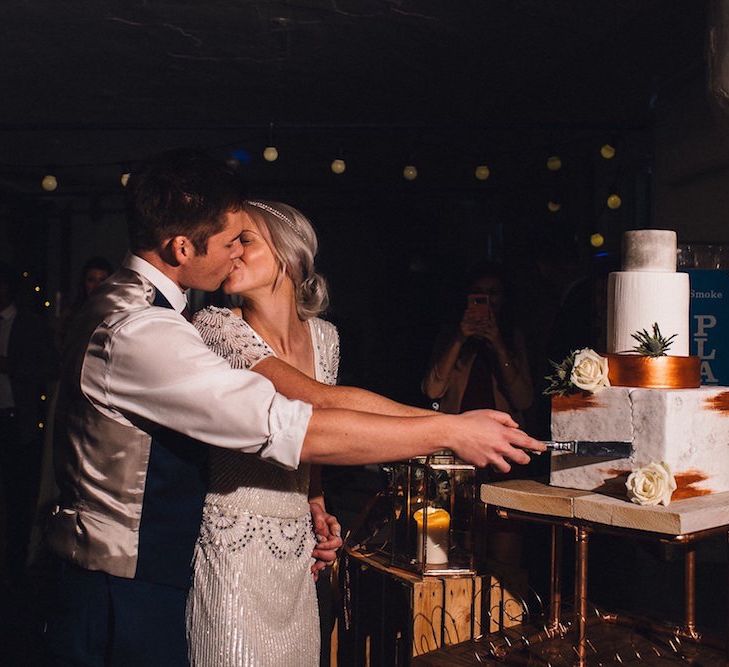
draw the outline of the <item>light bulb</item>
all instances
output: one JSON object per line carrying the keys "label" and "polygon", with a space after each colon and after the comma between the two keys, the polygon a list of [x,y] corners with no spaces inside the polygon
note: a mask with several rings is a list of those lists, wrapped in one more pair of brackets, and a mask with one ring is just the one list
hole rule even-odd
{"label": "light bulb", "polygon": [[484,164],[479,164],[475,169],[474,175],[477,180],[484,181],[488,179],[490,175],[490,170],[488,166]]}
{"label": "light bulb", "polygon": [[619,195],[615,193],[608,195],[607,201],[607,205],[611,210],[615,210],[620,208],[622,204],[622,201]]}
{"label": "light bulb", "polygon": [[548,157],[546,165],[548,170],[553,171],[557,171],[561,169],[562,163],[560,157],[556,155]]}
{"label": "light bulb", "polygon": [[598,233],[593,233],[590,238],[590,242],[591,246],[597,248],[603,245],[605,240],[602,234]]}
{"label": "light bulb", "polygon": [[48,174],[43,177],[41,182],[41,186],[44,191],[51,192],[55,191],[58,187],[58,183],[57,179],[54,175]]}
{"label": "light bulb", "polygon": [[615,148],[611,144],[607,143],[600,148],[600,153],[603,158],[607,160],[611,159],[615,156],[616,152]]}
{"label": "light bulb", "polygon": [[130,177],[130,173],[126,172],[121,174],[120,178],[121,186],[126,187],[128,183]]}
{"label": "light bulb", "polygon": [[45,301],[44,303],[44,307],[50,307],[50,305],[51,305],[49,301]]}
{"label": "light bulb", "polygon": [[413,181],[417,178],[418,174],[417,168],[413,165],[406,165],[403,170],[403,177],[409,181]]}
{"label": "light bulb", "polygon": [[335,174],[341,174],[345,172],[346,168],[346,162],[342,159],[334,159],[331,164],[331,171]]}
{"label": "light bulb", "polygon": [[561,208],[561,204],[557,202],[550,200],[547,205],[548,210],[553,213],[554,213],[558,212]]}
{"label": "light bulb", "polygon": [[34,288],[34,291],[38,293],[41,291],[40,285],[39,287],[37,284]]}
{"label": "light bulb", "polygon": [[277,160],[279,156],[277,148],[274,146],[266,146],[263,152],[263,156],[265,160],[269,162],[273,162]]}

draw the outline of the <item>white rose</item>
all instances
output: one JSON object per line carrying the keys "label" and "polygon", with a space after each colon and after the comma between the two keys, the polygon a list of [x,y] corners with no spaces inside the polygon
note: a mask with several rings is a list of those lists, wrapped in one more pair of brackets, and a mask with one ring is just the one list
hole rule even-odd
{"label": "white rose", "polygon": [[587,391],[595,393],[610,385],[608,378],[608,360],[595,352],[591,349],[585,348],[576,353],[573,366],[570,377],[571,383],[578,388]]}
{"label": "white rose", "polygon": [[628,476],[626,483],[629,498],[632,502],[642,505],[655,505],[662,504],[666,506],[670,503],[673,491],[677,489],[675,480],[669,466],[665,462],[655,463],[655,462],[634,471]]}

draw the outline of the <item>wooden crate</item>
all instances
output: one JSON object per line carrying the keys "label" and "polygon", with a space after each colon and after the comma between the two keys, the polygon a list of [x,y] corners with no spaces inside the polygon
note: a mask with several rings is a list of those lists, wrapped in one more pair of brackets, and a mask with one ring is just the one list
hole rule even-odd
{"label": "wooden crate", "polygon": [[524,608],[528,595],[528,576],[525,570],[517,568],[507,568],[502,564],[497,564],[487,569],[493,574],[484,578],[484,583],[488,582],[489,589],[483,591],[482,596],[487,606],[482,613],[484,620],[484,633],[492,633],[521,624],[524,619]]}
{"label": "wooden crate", "polygon": [[482,576],[420,577],[410,572],[389,566],[381,559],[363,556],[355,553],[348,556],[349,594],[351,617],[350,629],[346,629],[340,619],[338,645],[338,664],[354,667],[368,667],[378,665],[409,665],[412,658],[435,650],[444,645],[456,644],[481,634]]}

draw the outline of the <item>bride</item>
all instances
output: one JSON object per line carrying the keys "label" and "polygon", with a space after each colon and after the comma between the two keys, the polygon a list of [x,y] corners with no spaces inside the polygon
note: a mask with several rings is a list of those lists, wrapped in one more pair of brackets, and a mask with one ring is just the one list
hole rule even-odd
{"label": "bride", "polygon": [[[336,520],[325,512],[318,467],[303,465],[293,472],[262,462],[257,456],[214,449],[211,462],[211,478],[194,559],[194,577],[186,608],[190,662],[196,667],[285,667],[312,667],[319,664],[320,633],[314,579],[340,542]],[[240,298],[241,308],[208,308],[198,313],[193,321],[207,344],[235,368],[249,368],[269,378],[279,393],[323,407],[356,407],[361,411],[400,416],[419,416],[434,413],[400,404],[367,391],[351,387],[335,387],[339,361],[339,341],[336,327],[317,316],[328,304],[326,283],[313,266],[318,243],[311,224],[297,209],[278,202],[248,201],[244,207],[245,223],[240,239],[245,250],[222,287],[227,294]],[[316,524],[316,538],[312,526],[312,515]]]}

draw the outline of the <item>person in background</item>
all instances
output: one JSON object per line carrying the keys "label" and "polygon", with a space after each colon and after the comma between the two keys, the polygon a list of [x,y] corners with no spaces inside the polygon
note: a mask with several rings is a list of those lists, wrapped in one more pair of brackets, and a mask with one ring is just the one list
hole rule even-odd
{"label": "person in background", "polygon": [[57,377],[58,361],[50,330],[44,318],[33,312],[18,299],[19,274],[7,265],[0,265],[0,476],[2,481],[4,506],[2,512],[5,518],[3,577],[11,586],[20,583],[25,571],[27,552],[35,501],[38,491],[43,433],[48,385]]}
{"label": "person in background", "polygon": [[[46,521],[51,509],[56,502],[59,490],[56,484],[53,469],[53,453],[54,419],[46,419],[41,457],[38,494],[31,535],[28,560],[30,567],[35,567],[44,556],[43,545],[43,533]],[[57,351],[61,353],[66,342],[67,332],[75,315],[79,312],[88,298],[114,271],[110,262],[101,256],[91,256],[84,264],[81,270],[76,292],[73,302],[65,308],[55,323],[55,343]],[[53,382],[48,389],[49,401],[47,415],[52,416],[55,412],[58,398],[57,383]]]}
{"label": "person in background", "polygon": [[114,269],[108,260],[100,256],[94,256],[87,259],[82,268],[74,300],[62,311],[58,321],[56,337],[58,349],[62,350],[70,323],[73,318],[80,310],[92,292],[113,273]]}
{"label": "person in background", "polygon": [[103,257],[97,256],[88,259],[82,268],[79,285],[75,301],[71,306],[73,310],[78,310],[83,304],[91,293],[105,280],[113,273],[113,268],[109,261]]}
{"label": "person in background", "polygon": [[[510,301],[502,268],[490,262],[476,264],[466,277],[465,288],[461,293],[459,319],[447,327],[435,343],[430,365],[422,384],[422,390],[430,400],[438,402],[440,411],[455,414],[481,408],[492,408],[508,413],[519,424],[524,424],[525,412],[534,399],[531,376],[523,334],[514,326]],[[474,543],[477,554],[499,564],[497,568],[521,563],[523,539],[519,531],[511,527],[497,525],[486,533],[486,516],[480,505],[476,517],[477,527]],[[476,483],[499,481],[507,478],[496,470],[477,470]],[[533,475],[534,471],[522,469],[513,472],[520,477]]]}
{"label": "person in background", "polygon": [[461,294],[462,306],[457,323],[448,326],[436,342],[429,367],[422,384],[423,393],[431,400],[438,402],[441,412],[456,414],[475,409],[490,408],[506,412],[518,423],[523,423],[523,413],[533,402],[533,392],[523,335],[514,325],[510,313],[510,305],[501,268],[492,263],[481,263],[472,270],[467,279],[465,293]]}

